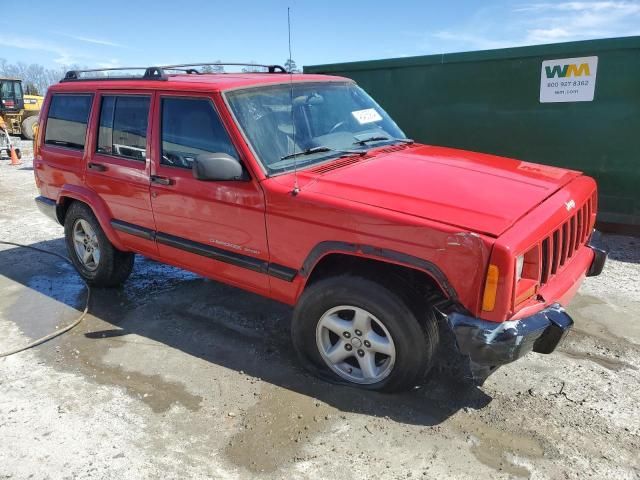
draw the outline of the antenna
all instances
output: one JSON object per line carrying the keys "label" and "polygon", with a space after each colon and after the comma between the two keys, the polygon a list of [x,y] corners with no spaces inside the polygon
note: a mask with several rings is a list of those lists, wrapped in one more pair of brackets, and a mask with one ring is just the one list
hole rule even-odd
{"label": "antenna", "polygon": [[[290,92],[291,117],[292,129],[292,141],[293,145],[292,147],[293,151],[291,153],[295,154],[296,144],[296,132],[294,112],[293,91],[293,77],[292,67],[291,32],[290,7],[288,7],[287,10],[288,32],[289,68]],[[294,187],[292,191],[292,195],[297,195],[300,191],[298,183],[297,166],[297,156],[293,155],[294,167]]]}

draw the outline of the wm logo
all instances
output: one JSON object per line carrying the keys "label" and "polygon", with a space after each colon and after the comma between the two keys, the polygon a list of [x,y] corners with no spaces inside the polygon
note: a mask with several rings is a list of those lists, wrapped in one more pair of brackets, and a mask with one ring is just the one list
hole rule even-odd
{"label": "wm logo", "polygon": [[545,66],[545,69],[547,78],[552,78],[556,77],[563,78],[574,76],[574,77],[578,77],[583,75],[590,76],[590,71],[588,63],[583,63],[579,65],[573,64],[559,65],[549,66]]}

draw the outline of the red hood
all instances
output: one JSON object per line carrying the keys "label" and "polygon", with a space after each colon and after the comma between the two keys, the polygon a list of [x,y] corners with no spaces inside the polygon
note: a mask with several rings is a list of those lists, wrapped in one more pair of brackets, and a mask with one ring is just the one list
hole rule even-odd
{"label": "red hood", "polygon": [[306,186],[301,182],[302,189],[458,226],[466,230],[498,236],[520,218],[574,178],[580,176],[580,172],[536,164],[490,155],[441,147],[425,146],[414,146],[390,153],[382,153],[339,167],[342,160],[334,161],[337,168],[333,169],[329,163],[300,173],[301,180],[314,178]]}

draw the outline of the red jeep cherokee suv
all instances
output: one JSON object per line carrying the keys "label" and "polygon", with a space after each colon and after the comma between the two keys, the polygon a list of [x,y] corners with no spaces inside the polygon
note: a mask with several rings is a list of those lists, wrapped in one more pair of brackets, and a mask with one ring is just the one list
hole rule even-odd
{"label": "red jeep cherokee suv", "polygon": [[72,71],[47,92],[35,147],[34,168],[40,209],[64,226],[69,255],[81,276],[91,285],[108,287],[122,284],[131,272],[136,253],[293,305],[292,342],[306,366],[326,378],[371,389],[391,391],[409,388],[420,382],[437,360],[464,366],[464,372],[480,383],[497,367],[532,351],[550,354],[574,323],[563,309],[585,277],[601,273],[607,250],[595,245],[596,183],[579,172],[449,148],[418,144],[408,138],[381,107],[350,79],[323,75],[289,74],[278,66],[269,66],[264,73],[204,74],[191,64],[147,68],[143,75],[112,77],[89,71]]}

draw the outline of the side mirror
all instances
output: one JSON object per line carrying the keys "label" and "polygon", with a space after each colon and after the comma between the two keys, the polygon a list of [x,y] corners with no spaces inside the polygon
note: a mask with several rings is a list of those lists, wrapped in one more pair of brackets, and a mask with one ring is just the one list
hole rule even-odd
{"label": "side mirror", "polygon": [[245,180],[246,176],[242,166],[238,160],[225,153],[213,153],[211,154],[201,154],[196,156],[193,162],[192,171],[194,178],[205,181],[218,181]]}

